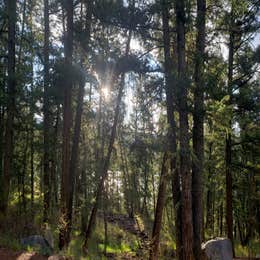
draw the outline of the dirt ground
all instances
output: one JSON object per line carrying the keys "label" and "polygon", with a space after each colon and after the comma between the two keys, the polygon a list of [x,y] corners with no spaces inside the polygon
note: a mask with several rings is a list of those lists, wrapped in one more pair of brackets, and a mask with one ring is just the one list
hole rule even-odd
{"label": "dirt ground", "polygon": [[[71,258],[67,258],[63,256],[56,255],[50,256],[49,257],[40,255],[36,253],[30,253],[23,251],[18,251],[16,252],[9,249],[4,248],[0,248],[0,260],[72,260]],[[247,260],[251,259],[252,260],[260,260],[260,258],[235,258],[234,260]],[[125,257],[121,259],[132,259],[134,258],[129,257]],[[113,257],[108,257],[108,259],[113,259]]]}
{"label": "dirt ground", "polygon": [[66,257],[56,255],[52,256],[49,257],[40,255],[36,253],[30,253],[22,251],[15,252],[11,250],[4,248],[0,248],[0,260],[69,260],[69,258],[64,258]]}

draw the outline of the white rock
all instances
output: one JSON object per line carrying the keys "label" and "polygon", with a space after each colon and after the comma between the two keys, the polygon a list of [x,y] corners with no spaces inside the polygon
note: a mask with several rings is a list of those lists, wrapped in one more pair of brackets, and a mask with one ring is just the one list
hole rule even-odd
{"label": "white rock", "polygon": [[208,260],[232,260],[233,258],[232,245],[230,240],[226,238],[217,238],[210,240],[205,243],[202,245],[202,249],[204,252]]}

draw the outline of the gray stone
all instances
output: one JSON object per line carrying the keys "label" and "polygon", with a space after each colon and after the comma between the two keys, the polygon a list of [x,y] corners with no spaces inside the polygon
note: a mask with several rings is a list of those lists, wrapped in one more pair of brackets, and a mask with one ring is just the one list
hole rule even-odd
{"label": "gray stone", "polygon": [[21,244],[25,247],[30,247],[34,249],[39,251],[39,253],[46,255],[51,255],[53,251],[53,249],[49,244],[47,240],[42,236],[38,235],[34,235],[24,238],[21,239]]}
{"label": "gray stone", "polygon": [[48,224],[45,224],[44,233],[44,237],[48,242],[52,249],[53,247],[54,249],[54,241],[51,230]]}
{"label": "gray stone", "polygon": [[226,238],[216,238],[209,241],[208,241],[202,245],[202,250],[205,257],[209,260],[232,260],[233,258],[232,245],[230,240]]}

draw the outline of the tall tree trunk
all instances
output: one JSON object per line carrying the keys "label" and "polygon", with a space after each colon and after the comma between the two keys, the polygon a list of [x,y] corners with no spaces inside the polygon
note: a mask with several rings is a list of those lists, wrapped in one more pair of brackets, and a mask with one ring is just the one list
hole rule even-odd
{"label": "tall tree trunk", "polygon": [[256,211],[255,211],[257,208],[257,199],[258,197],[256,193],[257,191],[257,184],[254,172],[250,172],[248,175],[248,179],[250,187],[249,189],[248,210],[248,215],[247,232],[245,240],[245,244],[249,245],[248,244],[253,235],[253,230],[256,230],[256,224],[257,222],[255,218],[256,218]]}
{"label": "tall tree trunk", "polygon": [[52,156],[50,171],[50,176],[52,184],[51,188],[52,188],[51,196],[52,200],[52,209],[56,208],[58,203],[58,173],[57,164],[58,158],[57,154],[59,134],[60,116],[61,110],[61,106],[59,105],[57,105],[56,117],[55,121],[54,130],[54,134],[53,132],[54,139],[52,143],[52,148],[54,152]]}
{"label": "tall tree trunk", "polygon": [[149,217],[148,209],[147,205],[148,189],[148,178],[147,173],[148,169],[147,168],[147,164],[145,163],[146,164],[144,170],[143,169],[144,181],[143,179],[144,186],[143,203],[141,212],[143,216],[147,217],[145,218]]}
{"label": "tall tree trunk", "polygon": [[18,73],[20,72],[21,61],[22,55],[22,51],[24,44],[23,46],[24,37],[25,25],[26,19],[26,15],[27,1],[25,0],[23,2],[23,10],[22,14],[21,29],[20,38],[18,54],[17,61],[17,70],[19,70]]}
{"label": "tall tree trunk", "polygon": [[73,139],[72,149],[71,153],[70,170],[69,175],[70,173],[69,184],[70,182],[69,191],[69,196],[68,215],[69,219],[67,220],[69,221],[68,226],[68,237],[70,237],[70,234],[72,222],[73,201],[74,188],[75,182],[75,176],[77,168],[79,141],[80,136],[81,120],[83,108],[84,88],[85,83],[84,81],[80,83],[77,102],[77,108],[76,113],[74,130]]}
{"label": "tall tree trunk", "polygon": [[33,125],[31,128],[31,134],[30,139],[31,137],[30,148],[30,170],[31,176],[30,180],[31,194],[31,214],[33,217],[34,213],[34,134]]}
{"label": "tall tree trunk", "polygon": [[[226,136],[225,150],[226,184],[226,230],[228,238],[231,240],[234,254],[233,237],[233,205],[232,200],[233,202],[232,189],[232,175],[231,171],[232,149],[232,141],[231,139],[232,123],[230,119],[228,132]],[[231,9],[231,16],[229,42],[229,46],[228,69],[228,93],[230,97],[229,105],[230,104],[232,103],[232,95],[233,73],[234,51],[235,38],[233,26],[234,22],[233,2],[232,4]]]}
{"label": "tall tree trunk", "polygon": [[27,168],[27,155],[29,142],[30,132],[28,128],[26,126],[26,134],[24,150],[23,155],[23,168],[21,176],[22,192],[22,196],[21,194],[22,200],[22,204],[23,212],[26,213],[26,197],[25,180]]}
{"label": "tall tree trunk", "polygon": [[224,235],[223,234],[223,204],[221,201],[220,210],[220,228],[219,226],[220,232],[220,236]]}
{"label": "tall tree trunk", "polygon": [[86,141],[86,139],[85,135],[87,135],[87,134],[84,130],[84,134],[82,134],[83,156],[82,163],[81,180],[82,198],[81,202],[83,205],[81,208],[81,233],[83,236],[86,229],[86,227],[88,216],[89,211],[87,205],[87,199],[88,193],[87,186],[88,188],[87,181],[87,175],[88,171],[86,170],[88,167],[87,157],[89,153],[88,144]]}
{"label": "tall tree trunk", "polygon": [[102,87],[105,83],[105,81],[102,77],[101,82],[101,83],[99,87],[99,98],[98,113],[97,132],[97,136],[95,142],[96,142],[95,146],[96,146],[95,156],[96,166],[96,171],[99,173],[102,167],[102,163],[104,158],[104,141],[103,128],[104,130],[103,123],[103,98]]}
{"label": "tall tree trunk", "polygon": [[[2,103],[0,106],[0,180],[2,180],[2,173],[3,159],[4,143],[4,123],[5,111],[4,106]],[[1,91],[1,95],[3,94],[4,90],[4,88],[2,93]],[[5,86],[5,84],[3,81],[3,86]],[[1,193],[1,187],[0,189],[0,195]],[[2,76],[2,75],[0,76],[1,78]]]}
{"label": "tall tree trunk", "polygon": [[[77,103],[77,105],[74,129],[72,146],[70,163],[69,167],[69,186],[68,211],[68,223],[67,234],[66,236],[68,240],[67,243],[69,243],[70,239],[70,235],[72,223],[73,202],[75,181],[75,176],[77,167],[78,155],[79,142],[81,125],[81,121],[83,109],[84,90],[85,82],[83,78],[79,84]],[[88,45],[90,37],[91,22],[92,10],[92,6],[93,2],[88,0],[87,4],[87,8],[86,19],[87,20],[86,27],[86,44]]]}
{"label": "tall tree trunk", "polygon": [[[3,103],[4,102],[1,102],[0,107],[0,183],[1,185],[3,170],[3,164],[4,146],[4,139],[5,121],[4,122],[5,115],[5,107]],[[4,68],[0,73],[1,83],[2,87],[0,91],[1,100],[4,95],[6,86],[6,77],[5,77],[7,69],[5,67],[7,66],[4,66]],[[0,197],[1,195],[2,189],[0,186]],[[1,202],[1,198],[0,200]]]}
{"label": "tall tree trunk", "polygon": [[[68,246],[69,240],[68,224],[69,220],[68,209],[69,203],[70,181],[69,171],[70,169],[70,134],[72,119],[71,103],[72,87],[73,83],[71,77],[68,77],[68,75],[64,75],[65,78],[63,107],[63,131],[62,158],[62,165],[61,188],[61,224],[59,236],[59,248],[61,249]],[[73,40],[73,0],[66,0],[64,4],[66,12],[67,24],[66,23],[65,44],[64,48],[65,56],[65,62],[67,69],[71,70],[72,66]]]}
{"label": "tall tree trunk", "polygon": [[108,226],[107,213],[108,215],[107,208],[108,202],[107,187],[104,188],[103,205],[104,222],[104,253],[105,257],[107,253],[108,239]]}
{"label": "tall tree trunk", "polygon": [[213,219],[212,214],[212,194],[210,190],[210,187],[209,187],[207,192],[206,205],[206,228],[210,229],[210,232],[212,232],[211,228],[212,226],[212,217]]}
{"label": "tall tree trunk", "polygon": [[[153,173],[152,174],[152,196],[153,206],[154,216],[155,218],[156,206],[156,190],[155,185],[156,187],[155,178],[155,177]],[[155,168],[153,167],[153,163],[151,160],[150,164],[151,162],[151,169]]]}
{"label": "tall tree trunk", "polygon": [[[208,181],[207,179],[208,185],[207,189],[206,204],[206,221],[205,226],[208,230],[209,228],[211,233],[212,231],[212,220],[213,218],[212,213],[213,215],[212,208],[212,196],[213,198],[212,189],[212,185],[211,181],[212,177],[212,166],[209,164],[207,171],[208,171]],[[208,159],[209,163],[212,159],[212,151],[213,143],[211,142],[207,145],[209,146]]]}
{"label": "tall tree trunk", "polygon": [[162,223],[163,212],[165,201],[166,190],[167,184],[167,162],[168,158],[167,157],[169,156],[166,151],[163,156],[162,166],[160,179],[159,186],[159,190],[158,194],[154,221],[153,228],[151,243],[151,248],[149,260],[156,260],[158,259],[159,251],[159,244],[160,234]]}
{"label": "tall tree trunk", "polygon": [[190,150],[189,145],[189,136],[188,113],[187,98],[188,90],[187,86],[188,82],[186,76],[185,46],[185,15],[184,0],[175,1],[176,22],[177,40],[178,71],[178,99],[179,113],[180,135],[180,172],[182,187],[181,197],[182,215],[182,234],[183,256],[183,260],[189,260],[193,259],[193,235],[192,212],[191,182],[192,181],[191,170]]}
{"label": "tall tree trunk", "polygon": [[195,81],[194,100],[193,127],[193,149],[195,157],[192,163],[192,196],[193,216],[194,254],[194,259],[198,260],[202,259],[201,254],[202,232],[203,228],[203,205],[202,198],[203,190],[202,192],[203,187],[202,183],[203,179],[203,172],[204,150],[204,129],[203,125],[204,119],[204,77],[203,73],[204,69],[205,36],[205,29],[206,7],[206,0],[197,0],[197,32],[195,66],[195,70],[194,77]]}
{"label": "tall tree trunk", "polygon": [[182,259],[182,242],[181,219],[181,210],[180,201],[181,197],[180,192],[180,183],[179,172],[176,166],[177,160],[177,151],[176,128],[176,123],[174,115],[175,109],[174,104],[174,100],[173,96],[176,95],[176,85],[174,85],[173,78],[174,71],[171,70],[176,69],[176,64],[173,64],[171,57],[170,48],[171,50],[170,41],[169,16],[169,12],[168,5],[167,1],[163,0],[162,3],[162,9],[163,31],[164,51],[165,79],[166,95],[167,115],[167,119],[169,126],[168,136],[170,145],[169,149],[171,154],[171,165],[172,181],[173,203],[175,211],[175,217],[176,239],[176,246],[178,259]]}
{"label": "tall tree trunk", "polygon": [[50,161],[51,157],[50,156],[51,152],[50,145],[50,129],[51,125],[50,120],[50,113],[49,90],[49,83],[50,79],[49,74],[49,39],[50,35],[49,24],[49,0],[44,0],[44,51],[43,49],[44,55],[44,97],[43,108],[44,120],[43,124],[44,138],[44,153],[43,158],[44,170],[43,168],[44,174],[43,182],[44,192],[44,197],[43,222],[49,222],[50,195]]}
{"label": "tall tree trunk", "polygon": [[233,201],[232,190],[232,183],[231,164],[231,133],[228,133],[226,139],[226,149],[225,153],[226,171],[226,229],[228,238],[233,242],[233,206],[232,199]]}
{"label": "tall tree trunk", "polygon": [[10,183],[11,173],[12,169],[13,149],[13,128],[15,109],[15,94],[16,90],[15,83],[15,35],[16,13],[16,0],[7,0],[8,18],[8,83],[7,81],[8,86],[8,90],[7,117],[6,121],[5,134],[5,147],[4,160],[2,182],[2,193],[0,197],[0,211],[5,214],[7,209],[8,203]]}
{"label": "tall tree trunk", "polygon": [[61,106],[57,104],[57,111],[55,111],[56,116],[55,117],[55,123],[53,129],[52,153],[50,169],[50,177],[52,185],[51,186],[50,204],[50,208],[53,212],[49,214],[53,214],[57,208],[58,202],[58,165],[57,160],[58,162],[57,148],[59,137],[59,130],[60,120]]}
{"label": "tall tree trunk", "polygon": [[127,211],[129,217],[132,218],[134,214],[133,213],[133,199],[130,192],[131,192],[131,188],[130,187],[131,181],[129,173],[128,164],[128,162],[125,154],[124,145],[123,136],[121,132],[120,139],[120,147],[119,145],[120,150],[120,154],[122,163],[124,187],[124,192],[125,204]]}
{"label": "tall tree trunk", "polygon": [[[114,142],[116,135],[117,123],[118,123],[120,108],[121,101],[123,96],[123,92],[125,81],[125,74],[121,75],[121,81],[119,86],[119,90],[117,98],[115,111],[114,120],[111,132],[107,154],[105,158],[104,162],[100,176],[101,176],[99,181],[97,190],[95,198],[95,202],[93,207],[86,231],[85,236],[84,244],[82,249],[87,255],[88,249],[88,243],[90,238],[92,234],[93,229],[95,225],[96,218],[97,212],[100,202],[104,188],[104,183],[106,179],[108,174],[108,170],[112,153]],[[126,47],[125,55],[128,55],[130,47],[130,43],[132,34],[130,30],[128,37]]]}

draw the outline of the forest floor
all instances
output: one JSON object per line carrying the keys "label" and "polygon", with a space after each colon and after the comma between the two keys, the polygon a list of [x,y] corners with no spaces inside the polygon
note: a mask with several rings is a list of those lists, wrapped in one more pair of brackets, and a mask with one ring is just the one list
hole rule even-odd
{"label": "forest floor", "polygon": [[16,251],[4,248],[0,248],[0,259],[3,260],[68,260],[72,258],[70,258],[65,257],[56,255],[47,257],[34,252],[18,251]]}
{"label": "forest floor", "polygon": [[[69,260],[74,258],[70,258],[56,255],[47,257],[48,256],[43,256],[39,254],[33,252],[31,253],[23,251],[15,251],[8,249],[4,248],[0,248],[0,259],[3,260]],[[132,256],[131,255],[126,253],[126,254],[120,256],[120,258],[117,257],[112,254],[107,254],[107,259],[119,259],[123,260],[138,259],[142,259],[142,257]],[[248,259],[255,260],[259,260],[260,258],[236,258],[233,260],[244,260]]]}
{"label": "forest floor", "polygon": [[[106,217],[103,212],[99,212],[97,220],[97,225],[90,244],[90,253],[88,258],[82,256],[81,251],[81,247],[84,238],[76,230],[73,234],[70,246],[67,251],[59,252],[56,245],[56,252],[62,255],[44,256],[39,251],[33,252],[31,247],[28,252],[21,246],[19,236],[14,235],[22,232],[15,228],[12,233],[8,233],[7,230],[12,230],[11,226],[8,226],[8,229],[3,232],[0,228],[0,260],[67,260],[71,259],[80,260],[103,260],[107,259],[128,260],[134,259],[143,260],[148,259],[149,249],[149,228],[143,224],[148,221],[144,221],[138,214],[131,218],[124,214],[106,213]],[[171,259],[175,259],[174,256],[173,244],[165,244],[166,237],[162,237],[161,250],[162,259],[166,260]],[[107,225],[108,242],[105,251],[104,244],[105,238],[104,225],[106,219]],[[248,251],[243,252],[238,250],[236,254],[246,256]],[[255,260],[260,258],[236,258],[236,260],[243,260],[248,259]],[[35,229],[31,234],[41,234],[40,230]],[[56,236],[55,241],[57,240],[57,235],[58,233],[53,230],[53,234]],[[163,232],[161,236],[165,236]]]}
{"label": "forest floor", "polygon": [[[2,248],[0,248],[0,259],[3,260],[68,260],[77,259],[70,257],[65,257],[57,255],[49,256],[44,256],[34,252],[19,251],[15,251],[10,249]],[[130,254],[126,253],[119,255],[109,253],[106,255],[106,259],[119,259],[124,260],[139,259],[143,259],[140,257],[134,256]]]}
{"label": "forest floor", "polygon": [[132,233],[134,235],[138,238],[139,238],[139,250],[146,251],[150,250],[149,249],[149,245],[150,241],[147,232],[146,232],[141,220],[137,215],[133,218],[128,217],[125,215],[121,215],[117,214],[119,215],[107,215],[107,221],[111,223],[116,224],[123,230],[126,232]]}

